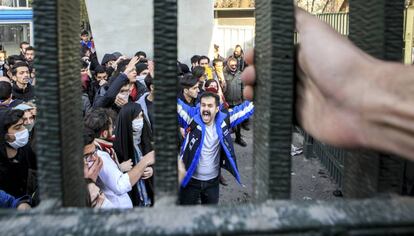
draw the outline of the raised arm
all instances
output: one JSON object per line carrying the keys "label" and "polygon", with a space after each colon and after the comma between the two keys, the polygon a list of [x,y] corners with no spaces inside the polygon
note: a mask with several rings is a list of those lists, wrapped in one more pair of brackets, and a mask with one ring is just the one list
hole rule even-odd
{"label": "raised arm", "polygon": [[230,118],[230,126],[231,128],[234,127],[242,122],[247,119],[254,114],[254,107],[253,102],[247,101],[246,101],[241,104],[237,106],[233,107],[233,109],[229,112]]}

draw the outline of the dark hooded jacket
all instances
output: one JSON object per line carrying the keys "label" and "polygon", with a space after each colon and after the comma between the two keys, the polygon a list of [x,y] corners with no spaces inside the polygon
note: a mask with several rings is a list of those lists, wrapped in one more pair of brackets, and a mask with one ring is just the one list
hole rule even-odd
{"label": "dark hooded jacket", "polygon": [[[120,108],[114,103],[117,95],[123,86],[129,83],[128,77],[123,73],[120,73],[115,79],[113,78],[110,79],[109,84],[102,86],[96,94],[93,104],[93,107],[96,108],[100,107],[113,109],[117,114]],[[147,91],[146,86],[136,80],[135,84],[137,92],[137,98],[134,102],[140,98]],[[131,96],[129,101],[132,101]]]}
{"label": "dark hooded jacket", "polygon": [[[142,110],[139,104],[130,102],[122,107],[119,113],[116,124],[114,145],[113,146],[117,155],[119,163],[132,159],[133,161],[133,165],[137,164],[134,157],[135,153],[133,141],[133,135],[132,122],[139,114]],[[150,127],[148,122],[144,116],[144,124],[142,132],[141,137],[140,149],[143,156],[153,150],[152,139],[152,135]],[[140,201],[138,197],[137,188],[133,186],[131,191],[129,193],[134,206],[138,206]],[[146,181],[146,183],[150,198],[153,199],[152,182],[152,177]]]}
{"label": "dark hooded jacket", "polygon": [[12,110],[6,109],[2,109],[0,112],[0,188],[15,197],[20,197],[27,194],[32,195],[36,188],[36,171],[37,167],[36,162],[36,155],[32,150],[29,143],[18,149],[16,156],[12,158],[8,158],[6,150],[7,143],[5,139],[7,132],[6,127],[11,120],[7,118]]}
{"label": "dark hooded jacket", "polygon": [[27,84],[26,90],[25,88],[24,90],[18,87],[16,83],[13,83],[12,90],[13,99],[19,99],[24,101],[25,102],[31,101],[31,100],[35,99],[35,93],[33,85]]}

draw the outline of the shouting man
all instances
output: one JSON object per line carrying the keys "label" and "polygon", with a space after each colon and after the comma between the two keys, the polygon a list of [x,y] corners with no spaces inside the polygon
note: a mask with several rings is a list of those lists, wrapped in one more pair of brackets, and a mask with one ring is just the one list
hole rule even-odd
{"label": "shouting man", "polygon": [[240,177],[237,166],[235,154],[231,137],[230,129],[243,121],[253,115],[254,109],[253,103],[247,101],[240,105],[235,107],[228,113],[221,112],[219,107],[220,100],[218,95],[210,92],[206,92],[201,95],[198,107],[190,107],[182,101],[178,100],[178,106],[177,110],[180,122],[183,124],[186,131],[186,136],[181,149],[180,159],[182,160],[185,166],[186,174],[181,184],[180,195],[180,203],[184,205],[194,204],[198,204],[201,198],[201,204],[217,204],[219,200],[219,178],[221,166],[229,171],[236,179],[240,184]]}

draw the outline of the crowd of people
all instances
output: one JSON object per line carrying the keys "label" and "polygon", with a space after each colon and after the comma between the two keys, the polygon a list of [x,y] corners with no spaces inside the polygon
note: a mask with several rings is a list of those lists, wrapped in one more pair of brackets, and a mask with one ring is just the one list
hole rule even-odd
{"label": "crowd of people", "polygon": [[[154,107],[154,87],[153,83],[154,61],[148,58],[145,52],[139,51],[130,59],[118,52],[104,54],[99,63],[92,39],[87,31],[82,31],[80,35],[80,70],[82,109],[84,129],[83,134],[84,146],[83,150],[84,172],[88,195],[87,206],[99,208],[131,208],[135,206],[153,206],[154,196],[152,183],[155,159],[153,147]],[[230,131],[234,130],[236,137],[235,142],[244,147],[247,143],[242,139],[241,126],[248,130],[248,117],[253,114],[253,104],[243,100],[243,86],[241,80],[241,72],[247,65],[244,61],[242,48],[237,45],[232,56],[225,59],[218,54],[218,45],[215,45],[216,52],[212,61],[206,56],[195,55],[191,57],[191,68],[177,60],[177,76],[180,86],[177,96],[177,118],[180,125],[178,144],[182,151],[178,153],[180,166],[185,168],[181,183],[179,200],[181,204],[218,203],[219,182],[227,184],[220,172],[221,166],[227,169],[240,181]],[[35,93],[36,77],[34,63],[35,49],[26,42],[21,42],[20,47],[20,55],[12,55],[6,58],[1,66],[0,89],[0,192],[1,206],[25,208],[39,204],[36,176],[36,97]],[[204,187],[204,183],[208,183],[208,188]]]}
{"label": "crowd of people", "polygon": [[[299,78],[296,111],[299,123],[308,133],[324,142],[341,147],[369,148],[389,152],[413,160],[414,145],[412,104],[414,104],[412,76],[414,70],[397,63],[386,62],[373,58],[356,47],[325,24],[300,9],[296,9],[295,14],[297,28],[301,35],[297,64]],[[147,57],[145,52],[139,51],[130,59],[117,52],[104,54],[100,63],[87,32],[82,32],[80,45],[83,124],[84,146],[83,150],[84,174],[88,195],[86,202],[89,207],[104,208],[130,208],[134,206],[148,207],[154,204],[153,180],[155,159],[153,147],[154,107],[154,62]],[[252,54],[245,56],[240,46],[236,46],[233,55],[225,59],[219,55],[217,45],[213,60],[206,56],[193,55],[190,67],[177,61],[177,76],[180,86],[177,96],[178,142],[179,149],[178,160],[180,186],[179,197],[180,204],[218,204],[220,183],[227,184],[221,177],[221,168],[229,171],[240,184],[240,178],[231,133],[235,133],[235,144],[246,146],[241,134],[241,127],[254,113],[254,104],[246,99],[252,99],[255,82],[255,71]],[[36,94],[36,73],[33,63],[35,49],[23,41],[20,45],[20,55],[9,56],[5,63],[1,63],[0,92],[0,206],[26,209],[39,204],[36,176]],[[333,55],[331,48],[347,49]]]}

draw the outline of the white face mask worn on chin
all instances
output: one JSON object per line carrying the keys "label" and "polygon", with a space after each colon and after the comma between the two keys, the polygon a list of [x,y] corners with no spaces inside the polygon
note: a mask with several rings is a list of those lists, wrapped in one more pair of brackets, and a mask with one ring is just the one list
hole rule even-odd
{"label": "white face mask worn on chin", "polygon": [[33,124],[24,125],[26,129],[30,132],[33,130],[35,123],[31,123]]}
{"label": "white face mask worn on chin", "polygon": [[14,134],[15,138],[15,141],[11,143],[9,141],[8,143],[9,145],[15,149],[16,149],[20,148],[24,146],[28,143],[29,139],[29,133],[27,129],[25,127],[25,129]]}

